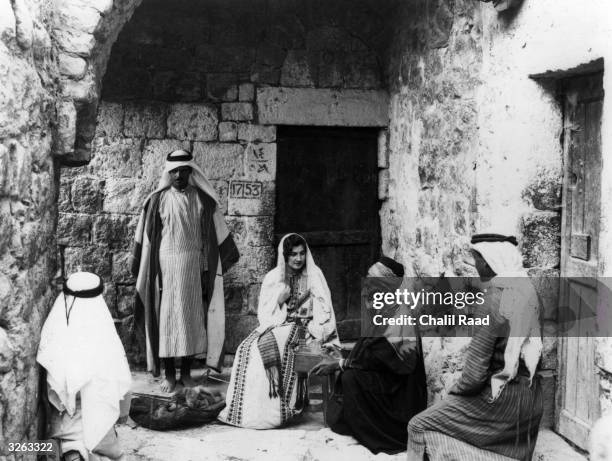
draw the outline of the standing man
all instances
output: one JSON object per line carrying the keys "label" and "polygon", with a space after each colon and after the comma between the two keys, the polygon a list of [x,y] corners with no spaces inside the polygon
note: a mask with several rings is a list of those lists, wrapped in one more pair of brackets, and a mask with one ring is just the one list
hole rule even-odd
{"label": "standing man", "polygon": [[157,377],[160,373],[160,359],[163,359],[165,379],[160,387],[163,392],[173,392],[176,386],[175,358],[181,358],[180,383],[186,386],[194,386],[190,373],[193,356],[206,353],[206,366],[219,370],[222,364],[225,325],[223,274],[238,260],[239,254],[219,208],[219,200],[215,191],[189,152],[178,150],[169,154],[157,189],[145,201],[135,236],[132,271],[137,278],[135,316],[137,324],[145,329],[148,369]]}

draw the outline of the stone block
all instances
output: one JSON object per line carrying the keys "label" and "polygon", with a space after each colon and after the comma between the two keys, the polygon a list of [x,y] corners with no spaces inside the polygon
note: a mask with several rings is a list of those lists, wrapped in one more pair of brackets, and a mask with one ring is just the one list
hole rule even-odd
{"label": "stone block", "polygon": [[13,359],[15,355],[15,349],[5,329],[0,327],[0,373],[5,373],[11,370],[13,363]]}
{"label": "stone block", "polygon": [[146,352],[145,339],[143,334],[141,334],[135,323],[133,314],[126,317],[115,322],[118,334],[123,344],[128,360],[132,368],[146,365]]}
{"label": "stone block", "polygon": [[257,104],[259,123],[273,125],[280,124],[332,126],[377,127],[386,127],[388,123],[388,110],[389,104],[387,92],[380,90],[343,90],[296,88],[281,88],[266,87],[257,89]]}
{"label": "stone block", "polygon": [[15,38],[16,29],[16,23],[15,16],[13,11],[12,6],[9,0],[4,0],[0,2],[0,40],[7,42]]}
{"label": "stone block", "polygon": [[276,126],[270,125],[270,126],[247,123],[240,123],[238,126],[238,138],[240,141],[255,142],[272,142],[276,141]]}
{"label": "stone block", "polygon": [[161,139],[165,137],[166,133],[166,122],[168,115],[168,105],[161,103],[128,103],[125,108],[124,129],[124,135],[128,137],[156,139]]}
{"label": "stone block", "polygon": [[58,196],[58,212],[70,212],[74,211],[72,207],[71,196],[71,191],[73,180],[74,179],[63,176],[60,179],[59,191]]}
{"label": "stone block", "polygon": [[545,428],[550,428],[554,427],[555,417],[555,402],[556,380],[554,374],[550,371],[544,371],[539,373],[540,377],[540,382],[543,398],[543,412],[540,427]]}
{"label": "stone block", "polygon": [[345,71],[345,64],[344,62],[345,54],[339,51],[324,50],[326,51],[319,51],[317,56],[315,58],[317,61],[317,67],[318,87],[323,88],[337,88],[343,86],[343,78]]}
{"label": "stone block", "polygon": [[62,50],[84,57],[89,57],[95,44],[95,37],[90,33],[84,33],[80,31],[66,27],[59,27],[54,29],[54,33],[53,35],[56,42]]}
{"label": "stone block", "polygon": [[141,139],[131,138],[111,138],[104,137],[94,139],[92,147],[92,158],[89,165],[90,172],[103,178],[114,177],[130,177],[128,178],[140,177],[142,173],[141,163],[142,159],[142,146],[144,143]]}
{"label": "stone block", "polygon": [[276,143],[263,143],[253,144],[249,143],[245,149],[246,165],[246,175],[249,180],[260,181],[274,181],[276,178],[276,168],[277,162],[276,147]]}
{"label": "stone block", "polygon": [[71,28],[77,31],[92,34],[96,31],[101,18],[100,13],[96,8],[90,6],[89,2],[77,0],[62,0],[58,2],[58,8],[59,24],[66,28]]}
{"label": "stone block", "polygon": [[83,58],[76,56],[72,56],[68,54],[64,53],[59,53],[59,69],[61,74],[73,79],[78,80],[84,76],[87,69],[87,62]]}
{"label": "stone block", "polygon": [[12,197],[24,201],[29,201],[30,197],[30,184],[32,175],[33,161],[31,150],[24,147],[21,143],[16,140],[10,140],[8,148],[8,156],[5,152],[5,158],[8,158],[7,165],[7,177],[5,181],[5,191]]}
{"label": "stone block", "polygon": [[274,242],[274,216],[254,216],[250,217],[244,216],[239,217],[229,216],[226,221],[236,243],[239,248],[250,246],[272,246]]}
{"label": "stone block", "polygon": [[168,136],[180,140],[211,141],[217,139],[217,131],[218,119],[217,110],[213,105],[197,104],[186,104],[182,103],[172,105],[170,113],[168,117]]}
{"label": "stone block", "polygon": [[551,370],[556,371],[558,363],[557,358],[558,330],[556,322],[552,321],[543,321],[543,347],[541,363],[541,368],[545,370]]}
{"label": "stone block", "polygon": [[256,316],[250,315],[228,315],[226,318],[226,323],[225,348],[227,352],[234,353],[239,345],[254,329],[258,327],[259,323]]}
{"label": "stone block", "polygon": [[238,125],[234,122],[221,122],[218,127],[219,133],[219,141],[224,142],[231,142],[237,140],[238,132]]}
{"label": "stone block", "polygon": [[106,194],[103,205],[103,211],[108,213],[135,214],[139,214],[145,199],[148,194],[148,190],[145,190],[146,184],[139,180],[131,178],[109,178],[106,183]]}
{"label": "stone block", "polygon": [[113,318],[117,318],[117,292],[116,287],[113,283],[107,282],[104,285],[104,290],[102,295]]}
{"label": "stone block", "polygon": [[124,111],[124,104],[120,103],[101,101],[98,107],[97,122],[95,136],[98,137],[114,137],[121,136],[123,131]]}
{"label": "stone block", "polygon": [[162,140],[150,140],[146,142],[143,152],[142,158],[143,174],[143,178],[146,186],[145,189],[151,191],[155,188],[163,172],[166,160],[168,154],[178,149],[183,149],[190,150],[190,145],[189,141],[183,141],[168,139]]}
{"label": "stone block", "polygon": [[47,224],[48,218],[39,222],[27,222],[22,225],[19,234],[21,241],[21,245],[14,249],[13,253],[22,267],[32,267],[47,248],[51,248],[54,242],[54,235],[51,234],[51,226]]}
{"label": "stone block", "polygon": [[239,246],[240,259],[227,273],[224,277],[227,283],[231,285],[247,285],[253,283],[261,283],[264,277],[275,265],[276,251],[272,246]]}
{"label": "stone block", "polygon": [[218,196],[219,200],[219,209],[222,214],[226,214],[228,209],[228,182],[220,180],[210,180]]}
{"label": "stone block", "polygon": [[315,82],[313,78],[313,73],[310,66],[309,56],[306,50],[289,50],[286,58],[282,66],[281,73],[281,86],[288,87],[311,87],[315,86]]}
{"label": "stone block", "polygon": [[221,108],[222,120],[239,121],[246,121],[253,120],[253,106],[251,103],[243,102],[237,102],[233,103],[222,103]]}
{"label": "stone block", "polygon": [[380,130],[378,135],[377,166],[380,168],[389,168],[389,161],[388,138],[388,130]]}
{"label": "stone block", "polygon": [[250,83],[243,83],[238,86],[238,100],[242,102],[249,102],[254,101],[255,97],[255,88],[254,84]]}
{"label": "stone block", "polygon": [[259,297],[261,289],[261,283],[254,283],[248,285],[248,289],[246,311],[247,314],[257,314]]}
{"label": "stone block", "polygon": [[389,190],[390,174],[388,169],[379,169],[378,190],[378,200],[387,200],[389,197]]}
{"label": "stone block", "polygon": [[244,171],[244,150],[242,146],[238,144],[218,143],[206,143],[196,142],[193,146],[193,152],[194,160],[203,170],[208,178],[214,180],[222,179],[227,180],[242,175]]}
{"label": "stone block", "polygon": [[233,314],[238,314],[242,313],[244,306],[246,302],[246,290],[244,286],[240,285],[231,285],[225,284],[224,289],[225,307],[226,313]]}
{"label": "stone block", "polygon": [[545,211],[549,210],[554,211],[560,210],[562,205],[561,195],[562,191],[562,173],[557,169],[547,168],[538,168],[530,180],[528,185],[522,193],[522,197],[530,202],[536,209]]}
{"label": "stone block", "polygon": [[71,199],[72,207],[76,212],[83,213],[89,213],[93,214],[98,213],[101,207],[104,191],[105,181],[92,177],[78,177],[73,180],[71,191]]}
{"label": "stone block", "polygon": [[62,246],[79,247],[88,246],[91,242],[93,216],[88,214],[64,213],[60,213],[59,216],[57,230],[57,243]]}
{"label": "stone block", "polygon": [[6,145],[0,144],[0,196],[10,195],[11,184],[9,180],[10,170],[11,165],[10,164],[11,160],[10,157],[9,150]]}
{"label": "stone block", "polygon": [[532,267],[553,268],[559,266],[560,250],[561,217],[559,213],[553,212],[536,212],[524,216],[522,222],[522,232],[523,238],[522,245],[525,267]]}
{"label": "stone block", "polygon": [[275,183],[271,181],[261,183],[261,194],[259,197],[251,198],[244,198],[243,196],[235,195],[233,197],[230,189],[228,203],[228,212],[230,215],[241,216],[251,216],[274,215],[275,209]]}
{"label": "stone block", "polygon": [[238,94],[238,88],[236,84],[237,79],[235,74],[207,74],[206,85],[206,93],[207,99],[217,102],[227,102],[236,101]]}
{"label": "stone block", "polygon": [[57,132],[54,144],[54,151],[55,155],[61,155],[72,152],[75,146],[76,132],[76,121],[77,115],[74,103],[68,101],[58,104],[57,127]]}
{"label": "stone block", "polygon": [[138,218],[136,216],[114,215],[103,214],[96,217],[94,222],[93,233],[93,237],[94,243],[106,245],[113,249],[125,249],[131,247]]}
{"label": "stone block", "polygon": [[79,271],[87,271],[94,272],[105,280],[110,280],[112,274],[111,257],[111,253],[108,247],[102,246],[91,246],[81,248],[73,247],[67,247],[64,251],[65,273],[68,274]]}
{"label": "stone block", "polygon": [[113,253],[112,258],[112,279],[114,283],[129,284],[135,283],[135,280],[131,272],[131,259],[132,255],[131,251],[118,251]]}
{"label": "stone block", "polygon": [[545,320],[557,320],[558,316],[560,281],[560,273],[558,269],[543,269],[533,268],[528,271],[542,305],[542,318]]}
{"label": "stone block", "polygon": [[124,318],[134,314],[134,305],[136,293],[135,287],[132,285],[117,285],[117,313],[119,318]]}
{"label": "stone block", "polygon": [[254,67],[250,76],[250,80],[256,83],[265,85],[278,86],[280,81],[280,68],[271,68],[267,66],[261,65],[256,64]]}

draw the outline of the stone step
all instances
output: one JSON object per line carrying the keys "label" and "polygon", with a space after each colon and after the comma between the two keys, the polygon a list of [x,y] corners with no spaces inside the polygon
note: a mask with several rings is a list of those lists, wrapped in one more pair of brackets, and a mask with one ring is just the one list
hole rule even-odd
{"label": "stone step", "polygon": [[534,452],[533,461],[587,461],[587,457],[580,453],[574,448],[564,439],[553,431],[546,429],[544,429],[539,432],[536,446]]}

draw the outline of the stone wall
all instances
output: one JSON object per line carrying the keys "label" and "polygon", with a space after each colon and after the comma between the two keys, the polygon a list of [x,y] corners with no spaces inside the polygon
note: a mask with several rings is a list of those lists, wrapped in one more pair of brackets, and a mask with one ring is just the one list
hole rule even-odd
{"label": "stone wall", "polygon": [[[416,276],[475,275],[474,267],[466,263],[470,235],[475,231],[492,227],[519,235],[526,266],[531,274],[558,277],[560,247],[561,115],[553,93],[531,81],[508,62],[508,50],[516,46],[516,39],[503,27],[512,28],[512,20],[505,24],[490,5],[459,0],[455,1],[413,2],[400,14],[391,62],[390,80],[391,90],[389,141],[389,197],[382,209],[383,247],[387,253],[394,254],[409,265]],[[425,342],[427,374],[431,402],[442,398],[461,371],[466,339],[443,339],[427,338]],[[545,426],[553,423],[556,362],[556,340],[547,337],[542,373],[545,391]],[[555,336],[557,289],[553,279],[537,288],[545,297],[546,335]],[[529,96],[518,98],[523,89]]]}
{"label": "stone wall", "polygon": [[[276,259],[273,238],[276,162],[276,123],[352,126],[385,126],[387,99],[384,90],[389,8],[374,7],[376,2],[363,0],[358,2],[339,2],[333,7],[324,2],[232,2],[177,2],[170,10],[164,2],[150,1],[140,6],[114,45],[104,77],[89,165],[62,170],[59,206],[58,241],[67,273],[80,268],[94,270],[110,282],[105,295],[134,365],[142,362],[142,346],[132,343],[134,281],[128,271],[127,259],[142,200],[155,188],[167,153],[179,147],[190,149],[218,191],[226,217],[242,255],[238,264],[225,277],[227,348],[231,352],[257,324],[256,307],[261,280]],[[246,181],[257,189],[254,197],[245,195],[239,188]]]}
{"label": "stone wall", "polygon": [[53,1],[1,0],[0,5],[0,457],[7,455],[8,442],[36,440],[37,427],[36,412],[38,400],[38,370],[35,360],[41,327],[54,295],[51,284],[56,269],[54,237],[56,217],[56,171],[51,154],[54,136],[55,106],[57,69],[55,64],[56,54],[49,33]]}
{"label": "stone wall", "polygon": [[[475,269],[465,262],[470,234],[477,230],[493,228],[518,234],[525,265],[531,274],[551,277],[537,289],[543,295],[546,340],[542,375],[545,391],[545,425],[552,425],[557,359],[555,332],[560,249],[562,150],[561,142],[562,116],[554,82],[536,81],[528,76],[551,70],[567,70],[606,55],[606,12],[602,2],[585,16],[574,2],[524,2],[515,10],[498,14],[491,4],[469,1],[422,1],[406,3],[398,14],[390,63],[389,80],[390,84],[389,167],[388,197],[381,211],[383,250],[406,263],[415,275],[473,275]],[[428,340],[424,341],[431,401],[441,399],[461,370],[465,340]],[[568,37],[576,38],[563,54],[557,51]],[[608,257],[600,250],[600,265],[604,274]],[[602,397],[610,387],[605,377],[602,381]],[[599,241],[610,241],[604,229]],[[609,376],[602,361],[601,376]],[[602,216],[610,215],[604,206]]]}

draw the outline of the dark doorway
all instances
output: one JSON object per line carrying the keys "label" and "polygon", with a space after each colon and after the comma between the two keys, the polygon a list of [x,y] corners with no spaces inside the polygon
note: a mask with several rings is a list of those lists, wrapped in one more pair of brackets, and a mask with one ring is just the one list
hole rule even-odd
{"label": "dark doorway", "polygon": [[380,233],[378,189],[377,144],[378,131],[373,129],[295,127],[278,127],[277,148],[276,210],[275,225],[277,238],[289,232],[298,232],[305,237],[311,248],[316,262],[324,273],[330,288],[340,336],[342,340],[358,338],[360,334],[360,301],[361,279],[379,255],[380,247]]}

